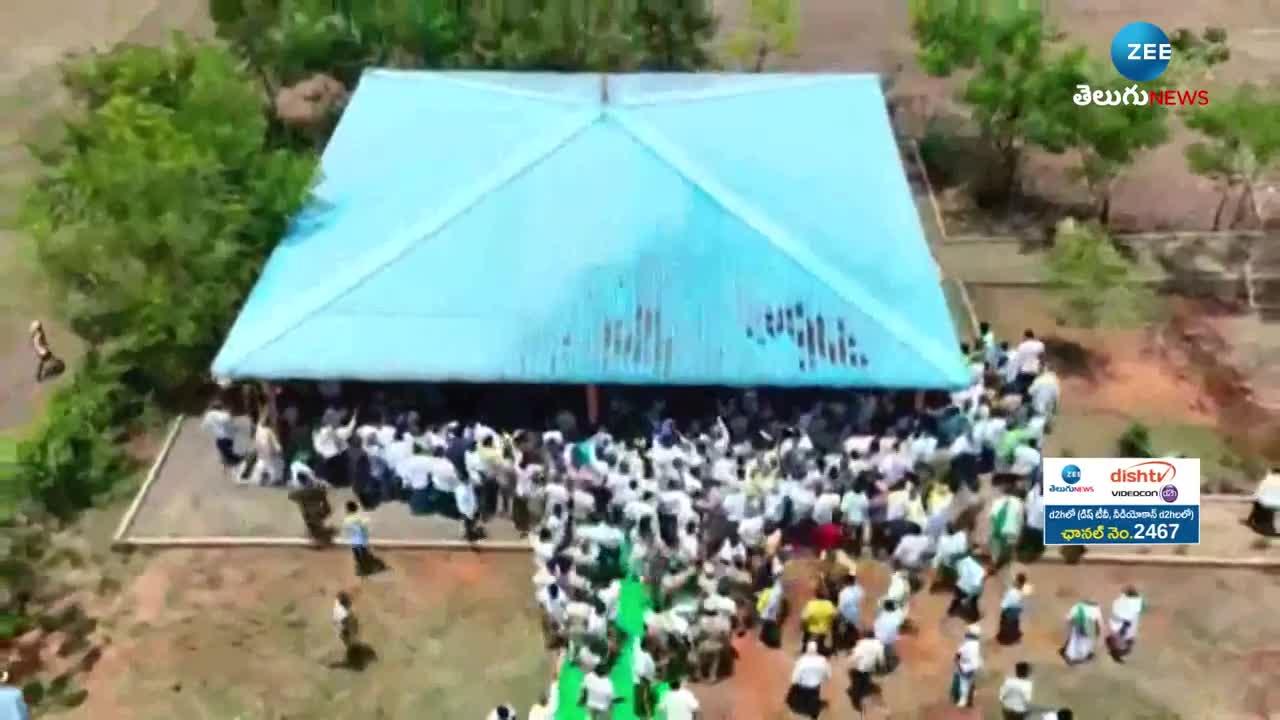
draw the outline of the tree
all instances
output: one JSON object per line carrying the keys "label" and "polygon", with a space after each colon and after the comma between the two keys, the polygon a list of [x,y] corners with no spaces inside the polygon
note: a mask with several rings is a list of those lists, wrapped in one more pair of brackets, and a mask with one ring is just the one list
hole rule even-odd
{"label": "tree", "polygon": [[1221,229],[1225,210],[1233,195],[1237,196],[1236,224],[1247,217],[1255,222],[1260,222],[1256,193],[1257,186],[1261,179],[1280,164],[1280,92],[1248,84],[1237,87],[1223,99],[1218,99],[1207,105],[1188,110],[1185,116],[1185,124],[1205,138],[1186,147],[1186,155],[1191,171],[1218,182],[1221,195],[1212,222],[1213,230]]}
{"label": "tree", "polygon": [[757,72],[763,72],[770,55],[794,53],[799,31],[799,19],[798,8],[795,0],[751,0],[747,25],[733,34],[728,43],[729,54],[738,61],[739,66]]}
{"label": "tree", "polygon": [[639,48],[641,69],[651,71],[686,71],[706,68],[712,64],[710,48],[716,33],[718,22],[710,0],[645,0],[638,3],[634,15],[634,28],[631,33]]}
{"label": "tree", "polygon": [[[1122,104],[1113,106],[1092,104],[1082,107],[1074,107],[1064,116],[1071,129],[1071,144],[1079,152],[1080,161],[1075,172],[1086,184],[1094,201],[1097,220],[1105,226],[1110,219],[1111,193],[1115,179],[1141,152],[1162,145],[1169,137],[1167,114],[1152,106]],[[1130,84],[1108,80],[1092,83],[1091,88],[1122,93]],[[1107,77],[1111,74],[1101,68],[1094,68],[1093,77]]]}
{"label": "tree", "polygon": [[1023,149],[1030,144],[1060,154],[1071,147],[1075,136],[1071,116],[1076,109],[1069,100],[1077,85],[1087,82],[1087,58],[1082,46],[1056,51],[1050,44],[1057,38],[1039,9],[1020,3],[993,4],[979,0],[911,0],[912,30],[919,46],[918,59],[928,74],[946,78],[958,70],[972,70],[960,93],[960,99],[969,106],[980,135],[997,160],[987,186],[979,190],[980,203],[1004,202],[1017,190]]}
{"label": "tree", "polygon": [[1127,323],[1143,320],[1151,308],[1151,292],[1134,278],[1133,265],[1117,249],[1104,230],[1095,223],[1081,224],[1069,218],[1059,223],[1046,265],[1046,279],[1061,297],[1063,313],[1068,321],[1078,326],[1091,327],[1108,323]]}
{"label": "tree", "polygon": [[167,48],[127,47],[74,62],[65,69],[66,83],[85,110],[67,123],[66,137],[59,145],[41,153],[42,173],[26,202],[24,217],[33,237],[38,261],[73,329],[126,370],[126,378],[133,388],[169,397],[203,378],[208,364],[267,255],[306,196],[315,165],[312,155],[269,147],[264,99],[235,56],[222,47],[194,44],[179,37]]}

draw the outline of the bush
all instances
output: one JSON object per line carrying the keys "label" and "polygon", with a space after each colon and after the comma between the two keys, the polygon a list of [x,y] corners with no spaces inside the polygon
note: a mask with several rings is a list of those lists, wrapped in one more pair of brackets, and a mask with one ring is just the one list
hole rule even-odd
{"label": "bush", "polygon": [[70,384],[58,390],[50,401],[44,421],[35,436],[19,445],[17,477],[25,492],[51,514],[64,519],[89,506],[95,497],[108,490],[118,479],[127,475],[131,463],[119,444],[130,422],[142,410],[142,400],[124,384],[120,369],[102,361],[96,352],[90,352]]}
{"label": "bush", "polygon": [[1122,457],[1145,458],[1153,457],[1153,453],[1149,428],[1140,422],[1132,422],[1120,436],[1117,442],[1118,455]]}

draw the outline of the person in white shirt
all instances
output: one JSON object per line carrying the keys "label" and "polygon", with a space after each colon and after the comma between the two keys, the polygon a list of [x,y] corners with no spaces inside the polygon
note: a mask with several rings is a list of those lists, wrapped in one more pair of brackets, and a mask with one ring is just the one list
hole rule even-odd
{"label": "person in white shirt", "polygon": [[1022,637],[1021,618],[1024,608],[1025,596],[1030,590],[1026,575],[1022,573],[1018,573],[1002,598],[1000,607],[1001,611],[997,641],[1003,645],[1009,645],[1017,643]]}
{"label": "person in white shirt", "polygon": [[688,688],[683,687],[679,677],[671,681],[669,689],[658,704],[659,717],[663,717],[667,720],[698,720],[701,716],[700,703]]}
{"label": "person in white shirt", "polygon": [[1131,652],[1136,641],[1138,626],[1144,603],[1143,598],[1135,587],[1129,585],[1112,604],[1109,622],[1109,632],[1107,643],[1111,655],[1116,662],[1123,662],[1125,657]]}
{"label": "person in white shirt", "polygon": [[1015,447],[1012,454],[1012,461],[1010,469],[1011,474],[1024,478],[1031,476],[1040,465],[1042,460],[1042,455],[1039,448],[1040,444],[1038,440],[1033,439],[1028,442]]}
{"label": "person in white shirt", "polygon": [[954,669],[951,688],[951,697],[956,706],[962,708],[971,707],[977,674],[983,665],[980,646],[981,628],[975,624],[966,629],[965,637],[955,655]]}
{"label": "person in white shirt", "polygon": [[567,610],[567,601],[559,586],[553,583],[546,586],[537,592],[536,598],[543,611],[543,626],[544,638],[547,647],[554,647],[563,636],[565,632],[568,619]]}
{"label": "person in white shirt", "polygon": [[586,708],[591,720],[610,720],[613,707],[617,701],[611,681],[607,675],[602,675],[593,669],[584,679],[579,704]]}
{"label": "person in white shirt", "polygon": [[883,644],[885,652],[885,662],[886,670],[891,671],[897,666],[897,658],[895,646],[905,619],[905,613],[891,600],[885,600],[873,623],[873,636]]}
{"label": "person in white shirt", "polygon": [[926,560],[931,544],[928,536],[922,533],[909,533],[900,538],[892,556],[892,560],[911,575],[916,576],[926,566]]}
{"label": "person in white shirt", "polygon": [[1023,339],[1014,352],[1013,362],[1015,367],[1014,385],[1017,393],[1021,394],[1027,390],[1041,370],[1042,358],[1045,351],[1045,344],[1037,338],[1032,330],[1028,329],[1024,333]]}
{"label": "person in white shirt", "polygon": [[657,679],[657,667],[651,650],[652,642],[649,638],[642,636],[634,639],[635,647],[632,658],[633,683],[635,688],[634,699],[634,708],[636,716],[642,718],[652,717],[655,706],[654,685]]}
{"label": "person in white shirt", "polygon": [[966,554],[956,562],[957,576],[953,599],[948,608],[948,615],[957,615],[973,622],[979,618],[979,611],[978,606],[986,577],[986,571],[982,564],[970,554]]}
{"label": "person in white shirt", "polygon": [[504,704],[499,706],[489,713],[486,720],[518,720],[515,710],[509,705]]}
{"label": "person in white shirt", "polygon": [[842,517],[846,530],[846,535],[851,541],[851,552],[854,557],[861,557],[864,540],[869,501],[866,491],[866,482],[860,478],[843,495],[840,508]]}
{"label": "person in white shirt", "polygon": [[223,464],[228,468],[237,466],[243,459],[241,455],[235,452],[235,425],[234,418],[218,399],[214,401],[205,413],[201,421],[201,427],[213,435],[216,449]]}
{"label": "person in white shirt", "polygon": [[948,523],[944,532],[939,539],[933,561],[937,574],[934,584],[936,588],[954,586],[957,575],[957,565],[959,560],[969,552],[967,533],[961,528],[952,523]]}
{"label": "person in white shirt", "polygon": [[1033,694],[1033,686],[1031,678],[1031,665],[1023,660],[1015,664],[1014,675],[1005,679],[998,692],[998,697],[1002,710],[1003,720],[1028,720]]}
{"label": "person in white shirt", "polygon": [[1051,419],[1056,412],[1058,406],[1060,393],[1060,383],[1057,374],[1046,366],[1030,385],[1028,392],[1030,397],[1032,410],[1036,415]]}
{"label": "person in white shirt", "polygon": [[252,471],[251,482],[260,486],[277,485],[285,482],[285,466],[282,447],[267,413],[263,412],[254,432],[254,447],[257,458]]}
{"label": "person in white shirt", "polygon": [[864,700],[876,691],[872,676],[884,669],[886,662],[885,646],[873,636],[868,636],[859,640],[853,648],[850,660],[851,686],[850,693],[853,706],[862,714]]}
{"label": "person in white shirt", "polygon": [[831,523],[835,512],[839,509],[842,499],[840,495],[835,492],[832,485],[827,485],[817,498],[813,506],[812,518],[816,526]]}
{"label": "person in white shirt", "polygon": [[787,705],[794,713],[813,719],[818,718],[824,706],[821,696],[822,686],[831,676],[830,662],[819,652],[818,643],[810,641],[806,646],[804,654],[796,661],[791,677],[791,683],[786,700]]}
{"label": "person in white shirt", "polygon": [[1002,567],[1012,559],[1013,552],[1021,535],[1024,516],[1023,502],[1006,486],[1000,490],[999,496],[992,504],[989,512],[990,520],[990,545],[993,567]]}
{"label": "person in white shirt", "polygon": [[855,575],[849,575],[844,579],[844,584],[837,597],[836,647],[841,650],[846,650],[852,647],[859,633],[858,628],[860,620],[860,608],[865,594]]}

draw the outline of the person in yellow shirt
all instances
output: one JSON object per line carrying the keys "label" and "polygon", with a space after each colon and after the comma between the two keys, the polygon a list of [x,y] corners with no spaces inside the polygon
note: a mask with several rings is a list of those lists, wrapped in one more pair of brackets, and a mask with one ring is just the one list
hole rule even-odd
{"label": "person in yellow shirt", "polygon": [[810,641],[817,642],[820,652],[824,655],[829,655],[831,651],[832,632],[837,612],[836,606],[827,597],[825,588],[819,587],[816,596],[805,605],[801,614],[803,633],[802,645],[807,645]]}

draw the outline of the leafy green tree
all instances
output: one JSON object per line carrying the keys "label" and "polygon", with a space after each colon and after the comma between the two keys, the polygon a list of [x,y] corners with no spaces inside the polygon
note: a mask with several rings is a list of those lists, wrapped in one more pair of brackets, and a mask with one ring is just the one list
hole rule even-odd
{"label": "leafy green tree", "polygon": [[632,17],[633,27],[630,33],[639,46],[640,68],[651,71],[686,71],[706,68],[712,64],[711,46],[719,24],[710,0],[645,0],[638,3]]}
{"label": "leafy green tree", "polygon": [[[1157,147],[1167,141],[1169,136],[1168,114],[1148,105],[1125,104],[1110,106],[1091,104],[1083,107],[1074,106],[1064,115],[1072,136],[1069,142],[1078,152],[1080,159],[1074,173],[1085,182],[1093,198],[1098,221],[1105,225],[1110,221],[1111,193],[1115,179],[1143,151]],[[1130,84],[1109,79],[1089,84],[1092,89],[1121,94]],[[1094,68],[1093,77],[1109,77],[1108,69]]]}
{"label": "leafy green tree", "polygon": [[37,259],[73,329],[93,345],[104,347],[126,371],[131,386],[167,396],[198,382],[270,250],[305,197],[315,167],[312,156],[268,147],[265,110],[260,92],[228,49],[194,44],[180,38],[167,48],[128,47],[72,63],[65,71],[67,84],[85,111],[67,122],[66,140],[42,154],[43,171],[25,206],[26,223],[34,238]]}
{"label": "leafy green tree", "polygon": [[1224,98],[1217,96],[1210,104],[1188,110],[1184,118],[1185,124],[1205,138],[1188,146],[1185,152],[1191,170],[1218,183],[1221,195],[1212,220],[1213,230],[1221,230],[1225,210],[1232,197],[1236,195],[1237,207],[1236,222],[1248,218],[1256,222],[1260,220],[1256,192],[1261,179],[1280,165],[1280,92],[1250,84],[1237,87]]}
{"label": "leafy green tree", "polygon": [[751,0],[747,25],[730,36],[728,44],[728,52],[738,63],[740,67],[748,68],[755,72],[762,72],[771,56],[794,53],[799,32],[799,15],[796,0]]}
{"label": "leafy green tree", "polygon": [[66,519],[87,506],[129,471],[131,463],[119,443],[123,438],[123,431],[140,412],[142,399],[122,381],[126,371],[123,367],[102,359],[92,350],[84,359],[70,384],[59,389],[48,404],[40,430],[35,439],[19,446],[17,475],[26,494],[55,516]]}
{"label": "leafy green tree", "polygon": [[1058,38],[1038,8],[1022,2],[992,3],[979,0],[911,0],[912,30],[919,46],[918,59],[925,71],[934,76],[947,77],[959,70],[971,71],[960,92],[960,99],[968,105],[981,137],[998,161],[987,187],[980,189],[979,200],[990,203],[1005,201],[1017,189],[1023,149],[1032,144],[1058,154],[1070,148],[1075,138],[1071,115],[1078,109],[1069,101],[1077,85],[1087,82],[1087,57],[1082,46],[1059,50],[1052,43]]}
{"label": "leafy green tree", "polygon": [[1085,327],[1114,323],[1121,324],[1141,321],[1148,315],[1151,305],[1151,292],[1135,279],[1132,263],[1121,254],[1103,229],[1095,223],[1081,224],[1069,218],[1059,223],[1046,265],[1046,279],[1061,297],[1063,315],[1072,324]]}

